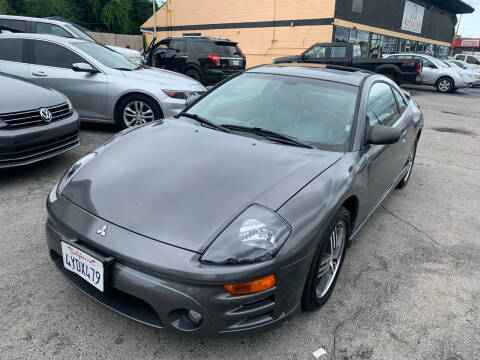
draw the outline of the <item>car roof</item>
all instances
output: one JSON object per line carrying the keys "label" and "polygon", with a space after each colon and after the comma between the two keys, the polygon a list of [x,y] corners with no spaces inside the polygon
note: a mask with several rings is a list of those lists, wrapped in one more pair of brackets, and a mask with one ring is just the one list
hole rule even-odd
{"label": "car roof", "polygon": [[48,40],[53,41],[61,43],[70,43],[87,42],[91,42],[83,39],[75,38],[70,38],[54,35],[49,34],[19,33],[0,33],[0,38],[14,38],[27,39]]}
{"label": "car roof", "polygon": [[218,41],[227,42],[236,43],[236,42],[229,39],[217,38],[207,36],[195,35],[184,35],[182,36],[178,36],[168,37],[164,39],[160,40],[161,41],[169,39],[196,39],[203,40]]}
{"label": "car roof", "polygon": [[68,23],[66,22],[45,18],[29,17],[24,16],[6,15],[0,15],[0,19],[22,20],[27,21],[35,21],[40,22],[49,23],[57,25],[68,25]]}
{"label": "car roof", "polygon": [[331,65],[319,64],[297,63],[287,63],[283,64],[274,64],[262,65],[246,70],[247,73],[259,73],[281,75],[292,76],[324,80],[342,83],[355,86],[360,86],[364,79],[370,76],[377,74],[359,69],[348,67]]}

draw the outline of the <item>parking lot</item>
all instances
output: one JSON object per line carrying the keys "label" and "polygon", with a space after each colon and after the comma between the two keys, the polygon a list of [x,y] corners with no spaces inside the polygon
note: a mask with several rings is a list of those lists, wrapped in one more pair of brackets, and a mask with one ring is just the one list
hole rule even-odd
{"label": "parking lot", "polygon": [[[119,315],[96,303],[65,281],[50,260],[45,244],[44,225],[46,218],[45,201],[48,193],[70,164],[114,134],[116,129],[108,126],[84,125],[81,132],[82,146],[58,157],[31,166],[0,172],[0,359],[106,358],[116,359],[315,359],[311,352],[324,347],[329,359],[480,359],[480,270],[478,264],[480,257],[480,118],[479,112],[480,89],[466,89],[450,95],[441,95],[428,89],[410,89],[424,112],[425,124],[411,181],[405,189],[395,191],[364,227],[347,253],[345,265],[330,301],[318,312],[301,314],[280,328],[260,335],[224,338],[200,338],[176,335],[142,325]],[[168,149],[160,149],[157,156],[168,156]]]}

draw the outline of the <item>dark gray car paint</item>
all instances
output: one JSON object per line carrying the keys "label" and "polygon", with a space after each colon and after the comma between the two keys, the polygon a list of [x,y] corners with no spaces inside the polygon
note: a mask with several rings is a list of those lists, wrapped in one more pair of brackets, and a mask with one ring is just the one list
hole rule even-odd
{"label": "dark gray car paint", "polygon": [[[55,156],[79,146],[79,122],[78,115],[74,110],[71,115],[60,120],[39,125],[25,127],[0,129],[0,168],[21,166],[36,162]],[[67,98],[62,94],[52,89],[40,87],[14,78],[0,76],[0,86],[5,90],[0,97],[0,119],[2,114],[26,111],[59,105],[66,102]],[[10,157],[18,160],[19,152],[31,151],[24,160],[7,161]],[[55,146],[55,142],[66,137],[71,137],[70,141]],[[33,150],[39,146],[43,147],[37,151]]]}
{"label": "dark gray car paint", "polygon": [[[162,319],[162,325],[147,321],[115,305],[115,299],[101,298],[86,285],[75,283],[82,291],[123,314],[158,327],[175,328],[168,321],[169,312],[179,307],[198,309],[207,319],[196,333],[208,334],[265,329],[286,320],[297,311],[308,271],[320,236],[338,208],[347,202],[352,213],[353,237],[369,216],[405,175],[408,152],[419,135],[424,119],[413,100],[393,125],[403,131],[402,139],[394,145],[367,145],[364,141],[366,126],[366,104],[370,87],[377,81],[383,81],[395,87],[393,83],[383,77],[354,73],[343,78],[344,83],[353,78],[362,89],[356,124],[355,140],[350,150],[343,154],[279,145],[237,135],[221,133],[179,120],[142,127],[119,136],[98,151],[98,155],[83,168],[60,196],[53,188],[48,200],[49,221],[46,240],[59,269],[68,277],[62,269],[60,243],[61,238],[77,239],[88,248],[113,256],[116,260],[113,266],[114,287],[146,301]],[[231,266],[207,265],[200,262],[200,254],[226,224],[252,202],[277,211],[292,227],[291,235],[274,259],[266,262]],[[253,279],[273,273],[277,275],[277,283],[273,290],[253,296],[237,297],[227,294],[220,285]],[[253,323],[246,322],[249,315],[236,309],[243,303],[260,299],[273,294],[275,299],[270,319]],[[326,79],[332,76],[328,72],[299,68],[299,74]],[[125,159],[133,145],[145,155],[148,147],[152,155]],[[267,67],[253,70],[274,73],[285,71],[295,77],[295,67],[286,70]],[[145,224],[127,218],[128,210],[145,217]],[[108,223],[108,235],[100,238],[95,231]],[[166,229],[154,226],[155,215]],[[157,142],[152,145],[151,133],[156,133]],[[168,198],[156,197],[156,191]],[[164,216],[170,221],[161,222]]]}

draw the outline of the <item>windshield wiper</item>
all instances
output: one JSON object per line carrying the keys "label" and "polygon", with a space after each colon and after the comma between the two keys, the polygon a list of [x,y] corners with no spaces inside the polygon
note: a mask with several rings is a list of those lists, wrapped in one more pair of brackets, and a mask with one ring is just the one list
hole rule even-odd
{"label": "windshield wiper", "polygon": [[233,130],[247,132],[262,136],[270,140],[300,147],[309,148],[315,148],[309,143],[290,136],[279,133],[269,130],[258,127],[249,127],[237,125],[233,125],[223,124],[222,127],[227,128]]}
{"label": "windshield wiper", "polygon": [[224,132],[231,133],[231,131],[227,128],[220,125],[214,123],[196,114],[186,113],[181,113],[175,116],[177,118],[181,116],[186,117],[193,119],[202,124],[208,125],[210,127],[218,130]]}

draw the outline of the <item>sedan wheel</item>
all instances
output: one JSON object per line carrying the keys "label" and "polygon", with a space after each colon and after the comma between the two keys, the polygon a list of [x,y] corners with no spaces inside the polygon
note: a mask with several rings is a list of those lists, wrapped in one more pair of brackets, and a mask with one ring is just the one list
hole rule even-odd
{"label": "sedan wheel", "polygon": [[154,114],[152,109],[146,103],[136,100],[138,101],[133,101],[127,104],[124,109],[123,114],[123,120],[127,128],[128,127],[145,124],[154,120]]}
{"label": "sedan wheel", "polygon": [[413,169],[416,153],[417,144],[418,140],[417,140],[412,147],[408,157],[406,166],[409,167],[405,176],[400,182],[398,185],[398,188],[402,188],[406,186],[408,182]]}
{"label": "sedan wheel", "polygon": [[438,92],[444,93],[451,92],[453,89],[453,84],[451,80],[447,78],[443,78],[438,81],[436,87]]}
{"label": "sedan wheel", "polygon": [[332,221],[325,231],[318,240],[319,244],[310,268],[305,285],[301,301],[302,309],[307,310],[315,310],[322,306],[328,299],[332,292],[341,269],[350,234],[351,227],[350,212],[342,206],[335,215]]}
{"label": "sedan wheel", "polygon": [[346,234],[346,222],[342,220],[337,223],[330,236],[329,243],[326,251],[322,259],[317,272],[317,278],[316,295],[318,299],[321,299],[329,290],[339,270],[345,244]]}

